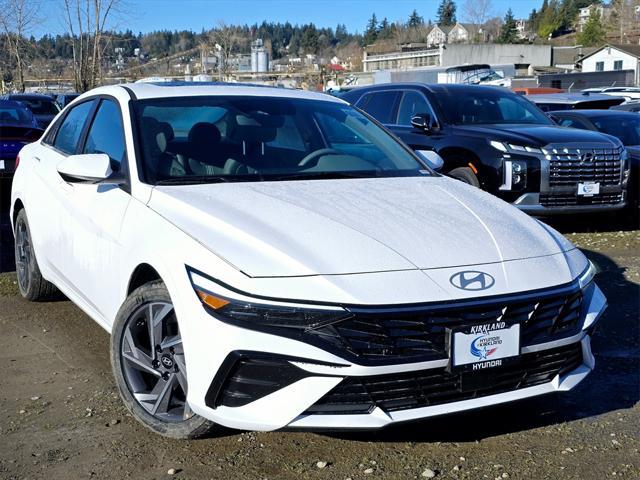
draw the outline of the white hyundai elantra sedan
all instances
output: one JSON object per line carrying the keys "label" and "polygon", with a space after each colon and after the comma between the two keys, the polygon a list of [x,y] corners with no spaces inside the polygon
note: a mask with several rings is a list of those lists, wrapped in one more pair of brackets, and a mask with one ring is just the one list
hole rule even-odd
{"label": "white hyundai elantra sedan", "polygon": [[557,232],[485,192],[437,174],[373,120],[342,101],[322,94],[242,85],[136,84],[98,88],[81,96],[60,113],[40,140],[23,148],[13,184],[11,216],[16,239],[16,260],[19,289],[28,300],[43,300],[59,290],[110,333],[113,372],[124,403],[141,423],[166,436],[185,438],[201,435],[214,425],[259,430],[294,428],[365,429],[471,409],[574,388],[594,367],[589,337],[607,302],[593,281],[594,269],[584,255]]}

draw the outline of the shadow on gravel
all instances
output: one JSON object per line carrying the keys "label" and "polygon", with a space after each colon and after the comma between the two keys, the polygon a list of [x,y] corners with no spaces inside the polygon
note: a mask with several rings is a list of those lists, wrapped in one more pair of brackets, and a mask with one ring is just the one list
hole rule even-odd
{"label": "shadow on gravel", "polygon": [[11,180],[2,177],[0,180],[0,273],[4,272],[15,271],[15,269],[13,235],[11,230],[9,213],[10,205],[10,200]]}
{"label": "shadow on gravel", "polygon": [[611,411],[632,408],[640,399],[640,286],[625,280],[623,269],[605,255],[585,250],[586,255],[602,269],[595,280],[608,298],[609,307],[601,319],[592,341],[592,346],[596,360],[596,370],[573,391],[541,397],[465,413],[398,425],[376,432],[324,433],[329,436],[360,441],[396,442],[400,441],[427,442],[471,442],[495,436],[563,423],[568,421],[581,419],[592,421],[597,416]]}

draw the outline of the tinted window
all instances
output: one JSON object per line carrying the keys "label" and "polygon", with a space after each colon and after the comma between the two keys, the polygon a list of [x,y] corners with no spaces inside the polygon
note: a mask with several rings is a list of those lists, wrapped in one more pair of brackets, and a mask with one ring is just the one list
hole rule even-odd
{"label": "tinted window", "polygon": [[93,105],[93,101],[89,101],[72,108],[66,116],[58,131],[53,145],[59,150],[68,154],[72,154],[76,152],[79,140],[85,123]]}
{"label": "tinted window", "polygon": [[497,87],[470,87],[463,89],[455,89],[439,92],[434,97],[434,101],[439,103],[440,111],[450,124],[462,125],[483,124],[539,124],[548,125],[552,123],[549,118],[545,115],[528,100],[505,89]]}
{"label": "tinted window", "polygon": [[136,102],[134,106],[140,131],[144,178],[150,183],[165,182],[256,181],[337,177],[363,177],[428,175],[421,164],[399,142],[354,108],[338,102],[288,98],[225,96],[143,100]]}
{"label": "tinted window", "polygon": [[111,158],[112,168],[117,171],[125,156],[125,145],[123,124],[119,108],[114,101],[104,100],[101,103],[88,133],[84,149],[84,153],[102,153],[106,154]]}
{"label": "tinted window", "polygon": [[423,114],[425,113],[431,115],[432,119],[434,118],[433,112],[423,95],[414,91],[405,92],[401,101],[399,111],[397,123],[401,125],[411,126],[411,118],[417,114]]}
{"label": "tinted window", "polygon": [[24,108],[16,106],[4,105],[0,102],[0,124],[7,125],[24,125],[31,126],[33,122],[33,118],[30,112]]}
{"label": "tinted window", "polygon": [[563,119],[559,119],[558,124],[561,126],[575,128],[580,128],[581,126],[574,119],[568,118],[561,118]]}
{"label": "tinted window", "polygon": [[17,100],[25,105],[36,115],[56,115],[60,110],[59,108],[53,99],[22,98],[18,98]]}
{"label": "tinted window", "polygon": [[597,129],[602,132],[619,138],[625,146],[631,146],[640,145],[640,116],[633,115],[635,116],[623,116],[625,117],[610,116],[598,118],[592,120]]}
{"label": "tinted window", "polygon": [[357,105],[380,122],[386,124],[394,123],[395,119],[394,114],[396,103],[401,93],[397,91],[386,91],[382,92],[376,92],[367,94]]}

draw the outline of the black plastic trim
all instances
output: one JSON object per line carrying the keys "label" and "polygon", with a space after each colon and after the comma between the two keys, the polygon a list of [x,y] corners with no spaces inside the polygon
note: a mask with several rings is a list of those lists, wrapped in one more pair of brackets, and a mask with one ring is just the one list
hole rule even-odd
{"label": "black plastic trim", "polygon": [[[337,364],[291,356],[263,352],[239,350],[229,353],[222,363],[210,385],[205,396],[205,404],[210,408],[214,409],[222,405],[221,398],[224,392],[225,385],[237,364],[244,359],[249,359],[266,360],[287,363],[296,374],[291,377],[291,381],[281,387],[281,389],[301,379],[312,376],[321,377],[334,377],[334,375],[319,374],[308,372],[290,363],[296,362],[327,366],[337,368],[343,368],[349,366],[345,364]],[[249,403],[248,402],[226,406],[240,407]],[[262,397],[257,397],[251,401],[257,400]],[[340,377],[343,375],[335,375],[335,377]]]}

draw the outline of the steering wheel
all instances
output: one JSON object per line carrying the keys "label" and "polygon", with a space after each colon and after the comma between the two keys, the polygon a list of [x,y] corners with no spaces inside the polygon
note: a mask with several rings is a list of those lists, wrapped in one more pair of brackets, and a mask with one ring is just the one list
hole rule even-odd
{"label": "steering wheel", "polygon": [[307,166],[313,162],[313,161],[317,161],[320,157],[327,155],[343,155],[343,153],[335,149],[331,148],[324,148],[312,152],[306,156],[299,162],[298,166],[303,167]]}

